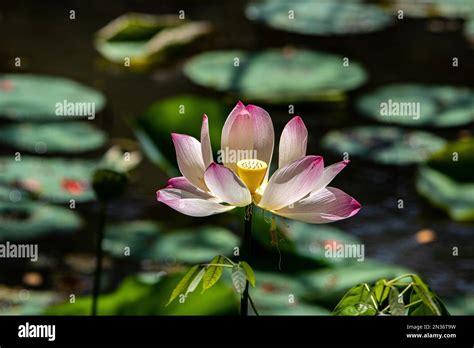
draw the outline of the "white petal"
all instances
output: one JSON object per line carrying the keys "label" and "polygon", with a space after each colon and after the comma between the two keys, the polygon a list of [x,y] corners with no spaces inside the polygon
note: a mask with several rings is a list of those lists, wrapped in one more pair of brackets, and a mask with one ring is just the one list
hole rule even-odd
{"label": "white petal", "polygon": [[184,177],[195,186],[207,192],[207,188],[204,182],[204,174],[205,168],[202,156],[201,145],[198,140],[190,136],[173,133],[172,138],[175,148],[178,166]]}
{"label": "white petal", "polygon": [[301,117],[295,115],[286,125],[282,132],[279,147],[279,169],[296,160],[303,158],[306,154],[308,135],[306,127]]}
{"label": "white petal", "polygon": [[223,202],[237,206],[244,206],[248,205],[252,202],[252,198],[250,192],[246,186],[234,172],[228,168],[213,162],[208,168],[204,174],[205,182],[211,193]]}
{"label": "white petal", "polygon": [[203,118],[201,132],[201,148],[204,165],[207,168],[213,161],[213,156],[210,138],[209,131],[208,119],[207,115],[204,115]]}
{"label": "white petal", "polygon": [[346,167],[349,162],[350,161],[346,160],[331,165],[324,168],[323,174],[322,175],[318,181],[315,187],[313,188],[312,193],[316,193],[317,192],[321,189],[326,187],[334,178],[340,171]]}
{"label": "white petal", "polygon": [[165,204],[179,212],[183,213],[183,214],[195,217],[203,217],[226,212],[235,208],[235,206],[228,206],[220,204],[212,200],[204,199],[192,193],[178,189],[170,188],[166,188],[161,190],[157,191],[157,200]]}
{"label": "white petal", "polygon": [[272,212],[284,217],[309,223],[328,223],[348,218],[354,215],[360,210],[361,206],[355,199],[337,188],[328,187],[320,190],[318,192],[291,205]]}
{"label": "white petal", "polygon": [[263,195],[258,205],[263,208],[269,210],[277,210],[299,200],[310,193],[310,192],[321,175],[323,170],[323,158],[319,156],[307,156],[302,159],[293,162],[284,167],[279,169],[273,174],[265,188]]}

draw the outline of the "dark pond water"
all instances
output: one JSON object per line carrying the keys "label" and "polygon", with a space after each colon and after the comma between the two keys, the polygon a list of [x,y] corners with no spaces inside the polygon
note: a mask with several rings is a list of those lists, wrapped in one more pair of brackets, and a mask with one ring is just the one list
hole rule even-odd
{"label": "dark pond water", "polygon": [[[183,8],[192,19],[204,19],[212,21],[217,29],[211,43],[200,49],[215,48],[240,48],[253,49],[290,45],[321,50],[345,55],[364,64],[371,76],[367,85],[351,94],[346,108],[317,107],[306,105],[296,105],[296,113],[303,117],[311,135],[309,152],[324,155],[327,163],[338,161],[319,147],[319,140],[329,129],[372,123],[353,109],[351,101],[358,95],[380,85],[392,82],[406,81],[474,86],[474,50],[469,50],[459,32],[433,33],[426,30],[426,22],[422,20],[405,20],[395,26],[375,34],[336,38],[305,37],[271,30],[247,21],[243,15],[244,2],[236,1],[191,1],[113,1],[21,1],[1,2],[0,30],[2,41],[0,48],[0,67],[2,71],[14,71],[13,58],[19,56],[23,57],[23,71],[65,76],[103,90],[108,98],[108,107],[95,121],[113,137],[134,137],[125,120],[135,117],[152,102],[160,98],[177,94],[197,92],[206,95],[219,95],[195,86],[181,74],[182,60],[153,69],[150,74],[137,74],[111,69],[104,65],[93,48],[91,38],[94,32],[114,18],[126,12],[175,13]],[[443,297],[474,293],[474,250],[472,225],[452,222],[441,212],[433,208],[418,196],[414,188],[415,167],[397,167],[377,165],[361,160],[354,160],[334,184],[355,197],[362,203],[363,209],[356,217],[335,225],[359,237],[366,245],[366,256],[409,267],[423,275]],[[155,190],[164,185],[166,178],[157,168],[146,162],[141,166],[127,195],[111,207],[110,220],[127,220],[152,217],[174,223],[191,223],[191,219],[180,217],[155,201]],[[57,272],[68,272],[62,256],[69,252],[91,252],[96,205],[84,205],[79,208],[87,221],[86,229],[72,238],[44,241],[51,250],[51,255],[58,257],[55,265]],[[266,107],[273,116],[277,135],[290,117],[287,113],[287,105]],[[432,229],[436,234],[436,241],[426,244],[416,243],[415,233],[422,229]],[[2,282],[15,284],[19,279],[14,273],[2,270],[0,277]],[[457,138],[461,128],[434,132],[449,139]],[[137,266],[127,264],[117,268],[116,278]],[[460,66],[454,69],[450,63],[454,56],[459,58]],[[405,209],[397,209],[397,199],[404,199]],[[72,21],[67,16],[72,8],[76,11],[76,19]],[[459,256],[453,258],[451,251],[454,246],[459,247]]]}

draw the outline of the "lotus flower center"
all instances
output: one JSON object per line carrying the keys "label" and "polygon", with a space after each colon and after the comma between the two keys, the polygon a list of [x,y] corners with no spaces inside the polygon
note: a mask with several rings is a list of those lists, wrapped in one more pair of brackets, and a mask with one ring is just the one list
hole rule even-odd
{"label": "lotus flower center", "polygon": [[266,162],[260,160],[254,159],[245,159],[237,162],[237,174],[246,185],[249,190],[253,195],[258,188],[259,188],[262,183],[266,173],[268,166]]}

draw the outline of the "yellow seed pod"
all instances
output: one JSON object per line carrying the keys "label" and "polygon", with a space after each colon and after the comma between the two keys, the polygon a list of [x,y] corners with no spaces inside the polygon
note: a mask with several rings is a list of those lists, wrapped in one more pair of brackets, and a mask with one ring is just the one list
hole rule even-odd
{"label": "yellow seed pod", "polygon": [[268,166],[265,162],[260,160],[254,159],[244,159],[237,162],[237,173],[241,179],[246,185],[252,194],[257,190],[262,183],[266,173]]}

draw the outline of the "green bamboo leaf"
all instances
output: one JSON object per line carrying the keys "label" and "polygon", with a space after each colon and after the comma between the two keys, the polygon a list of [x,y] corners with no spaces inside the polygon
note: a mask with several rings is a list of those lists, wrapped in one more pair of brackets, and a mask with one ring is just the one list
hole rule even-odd
{"label": "green bamboo leaf", "polygon": [[223,270],[222,266],[212,266],[212,264],[224,264],[225,260],[224,256],[215,256],[211,262],[211,266],[208,266],[207,270],[204,274],[203,279],[203,288],[202,293],[213,286],[220,278],[222,274]]}
{"label": "green bamboo leaf", "polygon": [[167,304],[168,305],[177,297],[182,293],[183,293],[191,278],[199,267],[197,264],[190,269],[180,281],[174,289]]}
{"label": "green bamboo leaf", "polygon": [[206,269],[204,266],[197,274],[191,282],[187,288],[185,296],[187,296],[187,295],[195,290],[201,281],[203,277],[206,270]]}
{"label": "green bamboo leaf", "polygon": [[399,296],[399,293],[397,288],[396,287],[392,287],[390,291],[389,297],[390,313],[394,316],[403,316],[405,315],[405,311],[403,299],[403,296]]}
{"label": "green bamboo leaf", "polygon": [[409,307],[408,316],[421,316],[444,315],[450,315],[450,314],[442,302],[434,292],[416,275],[411,275],[414,282],[413,286],[413,290],[410,296],[410,303],[418,302],[416,304]]}
{"label": "green bamboo leaf", "polygon": [[240,265],[244,271],[246,276],[246,278],[252,286],[253,287],[255,287],[256,279],[254,271],[248,263],[244,261],[243,261],[239,263],[241,264]]}
{"label": "green bamboo leaf", "polygon": [[333,311],[333,315],[340,316],[372,316],[377,314],[377,310],[376,310],[372,301],[370,287],[365,283],[356,286],[350,289],[344,296]]}
{"label": "green bamboo leaf", "polygon": [[237,291],[240,296],[243,296],[244,291],[246,286],[246,277],[245,273],[243,269],[240,265],[235,265],[232,269],[232,282],[236,291]]}

